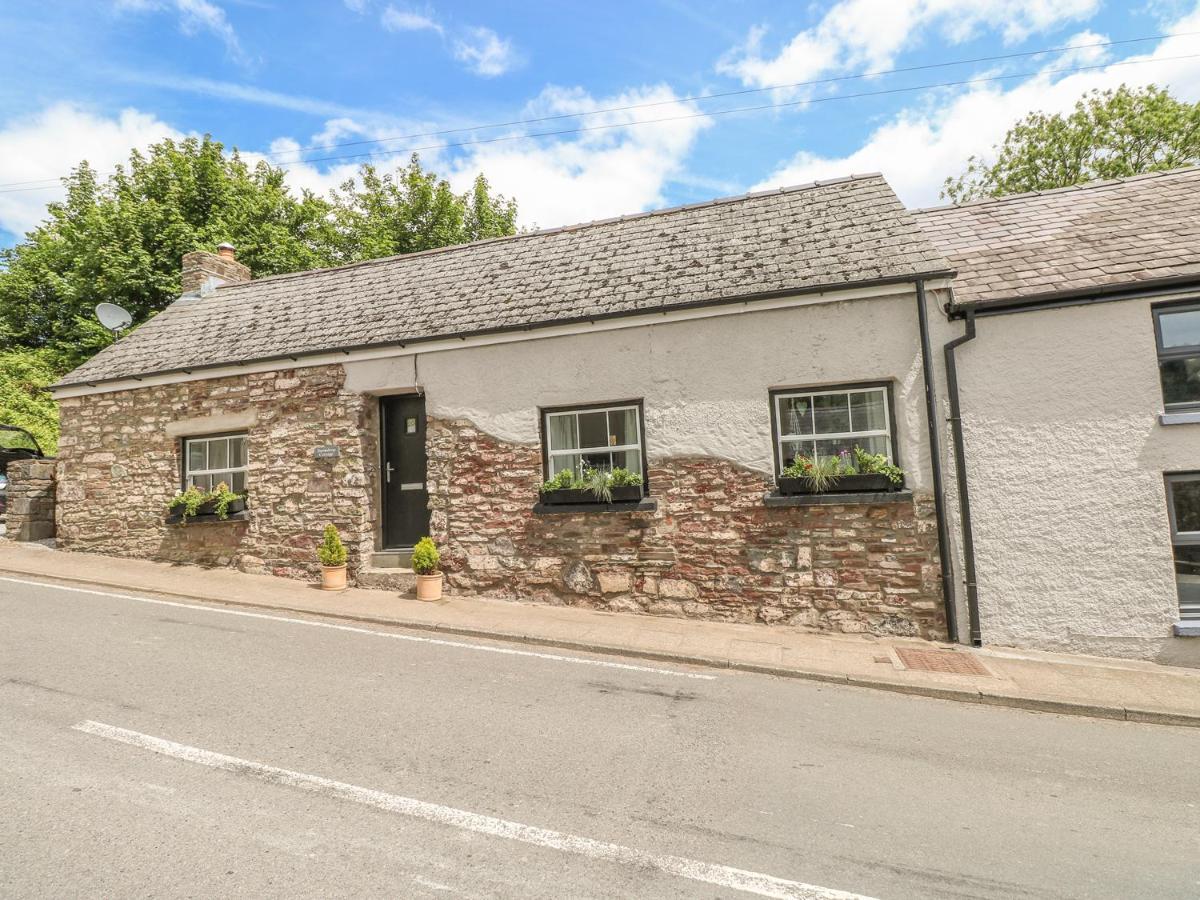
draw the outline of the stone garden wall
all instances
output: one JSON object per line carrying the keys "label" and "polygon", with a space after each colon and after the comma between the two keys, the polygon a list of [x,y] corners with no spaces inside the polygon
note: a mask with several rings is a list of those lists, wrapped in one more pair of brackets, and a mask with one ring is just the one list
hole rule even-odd
{"label": "stone garden wall", "polygon": [[534,513],[543,467],[539,447],[499,441],[464,421],[431,421],[429,426],[430,480],[433,537],[443,546],[443,563],[451,589],[547,603],[739,622],[780,623],[825,631],[946,637],[933,502],[929,495],[880,504],[767,507],[762,499],[772,485],[763,475],[715,458],[674,458],[650,462],[648,491],[658,505],[651,511]]}
{"label": "stone garden wall", "polygon": [[[364,458],[374,459],[368,398],[343,390],[344,372],[340,366],[323,366],[150,387],[61,400],[62,427],[57,468],[59,487],[57,517],[59,547],[124,556],[237,567],[247,571],[306,577],[320,570],[315,551],[326,521],[340,528],[354,568],[373,547],[374,516]],[[248,518],[242,521],[166,525],[167,503],[181,485],[181,437],[237,430],[248,432]],[[340,456],[329,460],[313,458],[316,446],[337,446]],[[228,428],[229,421],[249,422],[244,427]]]}
{"label": "stone garden wall", "polygon": [[55,460],[51,459],[12,460],[7,467],[8,485],[5,517],[6,535],[10,540],[28,542],[44,540],[55,537]]}

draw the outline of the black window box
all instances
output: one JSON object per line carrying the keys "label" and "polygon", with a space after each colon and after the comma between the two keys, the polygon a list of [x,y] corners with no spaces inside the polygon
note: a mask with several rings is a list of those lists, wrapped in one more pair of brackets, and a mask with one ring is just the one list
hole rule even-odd
{"label": "black window box", "polygon": [[[599,500],[592,491],[584,489],[561,489],[542,493],[539,502],[544,505],[574,505],[589,504],[606,505],[605,501]],[[615,486],[611,488],[611,499],[610,504],[627,503],[635,503],[642,498],[642,486],[633,486]]]}
{"label": "black window box", "polygon": [[203,524],[245,522],[249,520],[249,511],[243,510],[235,513],[229,513],[225,519],[221,519],[214,513],[205,514],[188,517],[185,523],[181,513],[171,513],[164,519],[166,525],[183,525],[190,526],[194,524]]}
{"label": "black window box", "polygon": [[657,508],[657,502],[654,498],[644,497],[634,501],[605,503],[597,501],[592,497],[587,503],[568,503],[548,504],[542,501],[534,505],[533,510],[534,515],[547,515],[583,513],[654,512]]}
{"label": "black window box", "polygon": [[841,476],[822,490],[815,490],[810,479],[801,478],[779,477],[777,483],[780,495],[786,496],[851,493],[880,493],[898,490],[903,485],[895,485],[886,475],[874,474],[855,474]]}
{"label": "black window box", "polygon": [[[216,501],[209,501],[202,504],[198,507],[196,515],[187,517],[188,523],[204,521],[245,521],[248,517],[245,498],[240,498],[229,502],[227,509],[227,519],[222,519],[216,515]],[[167,524],[175,524],[180,522],[184,519],[182,507],[177,507],[170,511],[166,519]]]}
{"label": "black window box", "polygon": [[910,490],[893,490],[885,492],[847,493],[835,493],[784,495],[777,493],[766,493],[763,500],[765,506],[778,508],[828,506],[874,505],[888,504],[909,503],[914,499]]}

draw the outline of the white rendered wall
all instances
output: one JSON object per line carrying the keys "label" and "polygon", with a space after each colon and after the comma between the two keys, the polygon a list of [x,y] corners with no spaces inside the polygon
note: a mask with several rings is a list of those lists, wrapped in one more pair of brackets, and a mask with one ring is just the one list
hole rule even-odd
{"label": "white rendered wall", "polygon": [[908,470],[910,487],[929,490],[928,455],[915,294],[910,290],[894,296],[832,302],[609,331],[454,350],[387,359],[345,363],[348,389],[379,393],[421,385],[426,393],[429,415],[469,419],[485,431],[507,441],[538,442],[538,408],[637,399],[644,400],[647,452],[651,459],[675,456],[710,456],[726,459],[769,475],[773,473],[769,388],[787,386],[815,386],[867,381],[891,381],[901,466]]}
{"label": "white rendered wall", "polygon": [[1200,469],[1200,425],[1162,426],[1157,419],[1162,410],[1150,300],[1128,300],[977,319],[978,338],[957,350],[984,643],[1148,659],[1200,666],[1200,640],[1172,636],[1178,612],[1163,476],[1163,472]]}

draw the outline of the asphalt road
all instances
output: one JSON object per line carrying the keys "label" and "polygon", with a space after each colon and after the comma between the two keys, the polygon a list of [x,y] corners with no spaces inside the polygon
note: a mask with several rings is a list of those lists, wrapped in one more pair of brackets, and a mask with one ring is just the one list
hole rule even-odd
{"label": "asphalt road", "polygon": [[465,640],[440,642],[416,633],[132,599],[0,580],[0,894],[7,896],[739,897],[761,895],[831,899],[843,891],[878,898],[1196,898],[1200,891],[1200,731],[1063,717],[757,676]]}

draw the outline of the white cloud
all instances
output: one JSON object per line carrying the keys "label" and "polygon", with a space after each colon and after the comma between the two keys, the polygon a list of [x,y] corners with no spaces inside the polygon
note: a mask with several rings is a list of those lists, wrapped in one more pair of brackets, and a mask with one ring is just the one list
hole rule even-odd
{"label": "white cloud", "polygon": [[795,35],[773,54],[765,49],[766,28],[753,28],[744,43],[727,53],[717,64],[718,71],[737,78],[747,85],[759,87],[786,84],[817,78],[826,73],[865,69],[874,71],[890,67],[898,53],[932,30],[951,42],[963,42],[984,29],[999,30],[1007,42],[1014,42],[1072,21],[1086,20],[1098,10],[1101,0],[841,0],[829,9],[818,24]]}
{"label": "white cloud", "polygon": [[454,57],[465,64],[473,73],[486,77],[493,77],[501,75],[519,66],[524,61],[508,39],[500,37],[497,33],[486,27],[474,27],[465,30],[462,36],[454,41]]}
{"label": "white cloud", "polygon": [[349,9],[354,12],[361,14],[365,12],[368,6],[369,0],[344,0],[344,5]]}
{"label": "white cloud", "polygon": [[[143,148],[166,137],[181,138],[182,134],[152,115],[128,108],[113,118],[96,115],[72,104],[58,103],[34,116],[11,121],[0,127],[0,184],[11,185],[15,182],[46,181],[33,190],[0,189],[0,228],[19,234],[32,229],[44,219],[46,204],[65,196],[61,185],[49,183],[68,173],[85,158],[104,177],[117,163],[127,161],[131,148]],[[12,185],[16,187],[36,187],[32,185]]]}
{"label": "white cloud", "polygon": [[630,213],[663,205],[665,184],[683,173],[683,164],[700,133],[712,123],[705,117],[634,127],[621,127],[633,122],[697,112],[694,104],[677,101],[675,93],[665,85],[629,91],[617,96],[594,98],[579,89],[547,88],[526,111],[527,115],[579,114],[594,110],[644,103],[664,103],[653,108],[587,116],[583,125],[615,125],[567,139],[538,144],[534,140],[478,146],[452,162],[449,177],[457,190],[465,190],[481,170],[496,190],[518,200],[521,224],[549,227]]}
{"label": "white cloud", "polygon": [[[1007,130],[1020,118],[1035,110],[1051,113],[1070,110],[1081,95],[1090,90],[1114,88],[1124,83],[1134,86],[1153,84],[1170,88],[1174,96],[1193,102],[1200,101],[1200,59],[1179,59],[1175,57],[1200,54],[1200,9],[1184,19],[1168,26],[1166,30],[1181,36],[1164,39],[1151,53],[1127,58],[1133,65],[1111,64],[1099,69],[1062,76],[1046,71],[1011,87],[1002,82],[977,86],[904,109],[869,136],[862,146],[845,156],[825,157],[803,149],[753,189],[762,189],[869,171],[881,171],[907,205],[922,206],[937,203],[944,177],[960,174],[969,155],[991,156],[991,148],[1002,141]],[[1101,36],[1089,32],[1072,39],[1071,43],[1096,43]],[[1046,68],[1064,67],[1057,61]],[[1087,61],[1076,59],[1068,65]]]}
{"label": "white cloud", "polygon": [[190,37],[203,32],[212,34],[222,41],[230,57],[245,64],[248,60],[237,35],[223,8],[207,0],[116,0],[115,7],[119,10],[135,12],[153,12],[173,9],[178,13],[181,30]]}
{"label": "white cloud", "polygon": [[387,30],[397,32],[431,30],[440,34],[443,30],[442,26],[437,22],[430,11],[420,12],[389,5],[383,11],[380,18],[381,25]]}

